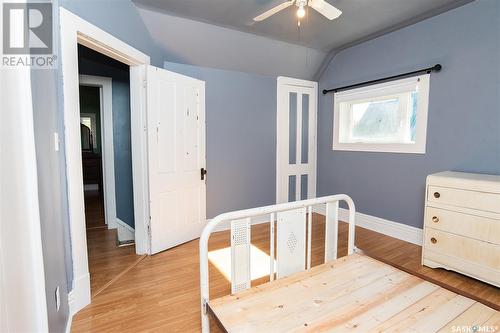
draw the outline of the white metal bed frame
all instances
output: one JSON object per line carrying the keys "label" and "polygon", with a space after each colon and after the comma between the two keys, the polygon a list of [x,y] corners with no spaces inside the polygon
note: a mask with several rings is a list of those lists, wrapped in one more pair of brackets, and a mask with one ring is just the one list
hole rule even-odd
{"label": "white metal bed frame", "polygon": [[[337,259],[338,219],[338,210],[340,201],[347,203],[349,209],[348,232],[348,255],[354,254],[355,214],[355,206],[353,200],[345,194],[335,195],[286,203],[230,212],[218,215],[205,226],[200,239],[200,275],[201,309],[202,332],[208,333],[210,329],[207,305],[209,298],[209,281],[208,244],[209,238],[215,227],[224,222],[231,221],[231,260],[232,264],[231,283],[233,293],[250,288],[250,254],[249,250],[251,218],[269,214],[270,230],[270,281],[274,281],[274,272],[280,278],[279,271],[275,271],[274,259],[275,248],[274,246],[275,230],[274,221],[278,222],[278,230],[283,221],[286,225],[294,223],[299,226],[302,222],[305,229],[305,216],[307,210],[307,246],[302,242],[306,253],[302,253],[306,259],[305,267],[300,270],[311,268],[311,234],[313,206],[326,204],[325,239],[325,262]],[[290,238],[281,241],[278,233],[276,244],[283,246],[283,242],[290,243]],[[242,269],[236,266],[237,259],[246,259]],[[243,248],[238,246],[236,239],[242,239]],[[292,240],[295,247],[296,239],[291,230]],[[292,275],[293,269],[297,272],[297,267],[292,267]],[[290,267],[286,267],[285,263],[286,270],[290,272]],[[241,276],[246,276],[242,283]]]}

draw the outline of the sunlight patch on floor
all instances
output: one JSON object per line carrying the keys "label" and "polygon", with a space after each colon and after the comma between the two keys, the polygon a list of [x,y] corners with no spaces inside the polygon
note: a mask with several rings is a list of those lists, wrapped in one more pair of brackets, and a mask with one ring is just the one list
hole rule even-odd
{"label": "sunlight patch on floor", "polygon": [[[269,274],[270,257],[263,251],[254,245],[250,245],[250,255],[251,261],[250,265],[251,273],[251,278],[252,280],[266,276],[270,275]],[[221,249],[208,252],[209,261],[222,273],[225,278],[229,281],[231,280],[231,247]],[[275,261],[274,267],[276,267],[276,263]]]}

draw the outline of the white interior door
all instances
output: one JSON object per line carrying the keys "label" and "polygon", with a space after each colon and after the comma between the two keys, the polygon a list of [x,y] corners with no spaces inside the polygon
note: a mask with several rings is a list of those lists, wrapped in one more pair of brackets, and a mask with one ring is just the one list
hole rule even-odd
{"label": "white interior door", "polygon": [[205,224],[206,216],[206,183],[202,171],[206,168],[205,145],[205,82],[155,67],[149,66],[147,72],[147,98],[150,210],[150,231],[151,253],[154,254],[199,237]]}
{"label": "white interior door", "polygon": [[277,81],[277,190],[276,202],[280,203],[300,200],[316,197],[316,142],[317,96],[318,84],[314,82],[284,77],[279,77]]}

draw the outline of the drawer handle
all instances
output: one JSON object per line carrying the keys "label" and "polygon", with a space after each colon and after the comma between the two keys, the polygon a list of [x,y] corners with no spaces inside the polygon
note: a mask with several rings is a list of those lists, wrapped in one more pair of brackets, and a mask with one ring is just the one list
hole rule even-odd
{"label": "drawer handle", "polygon": [[438,243],[437,242],[437,239],[433,237],[431,239],[431,243],[434,244]]}
{"label": "drawer handle", "polygon": [[433,216],[432,218],[432,222],[437,223],[439,222],[439,218],[437,216]]}
{"label": "drawer handle", "polygon": [[433,194],[435,198],[440,198],[440,193],[438,192],[434,192],[434,194]]}

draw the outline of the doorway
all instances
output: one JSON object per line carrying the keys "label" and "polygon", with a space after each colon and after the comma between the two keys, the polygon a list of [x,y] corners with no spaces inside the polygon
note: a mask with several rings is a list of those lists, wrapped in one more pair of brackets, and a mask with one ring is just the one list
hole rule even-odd
{"label": "doorway", "polygon": [[[134,233],[136,253],[142,255],[164,250],[197,237],[195,230],[201,230],[205,224],[205,188],[206,174],[205,137],[205,82],[150,66],[150,57],[63,8],[60,8],[61,57],[64,122],[64,135],[72,263],[73,269],[72,289],[68,295],[71,315],[90,303],[91,295],[87,248],[80,126],[79,97],[78,48],[79,44],[129,66],[131,151],[132,161]],[[194,203],[199,207],[194,213],[189,209]],[[167,204],[177,209],[173,211],[165,209]],[[179,238],[171,242],[170,235],[175,235]],[[170,177],[173,172],[180,177]],[[176,99],[173,105],[171,96]],[[122,180],[117,178],[115,184]]]}
{"label": "doorway", "polygon": [[137,255],[134,242],[134,213],[131,144],[130,87],[129,66],[106,56],[82,45],[78,46],[80,126],[86,234],[87,238],[87,248],[91,295],[94,297],[110,285],[125,271],[137,263],[141,256]]}
{"label": "doorway", "polygon": [[132,147],[133,190],[134,204],[135,242],[137,254],[149,253],[148,219],[149,215],[148,198],[147,137],[145,132],[146,116],[145,90],[143,85],[146,67],[150,62],[150,57],[65,9],[60,7],[60,38],[64,124],[65,129],[64,136],[69,217],[71,246],[72,275],[71,290],[68,297],[70,311],[72,315],[90,303],[91,296],[90,277],[88,262],[83,183],[80,126],[79,97],[78,43],[130,66],[130,89],[131,125],[132,140],[136,143]]}
{"label": "doorway", "polygon": [[277,84],[277,184],[276,203],[280,203],[308,199],[316,197],[316,150],[317,140],[316,135],[317,127],[316,123],[317,115],[317,94],[318,86],[317,82],[303,80],[285,77],[278,77]]}

